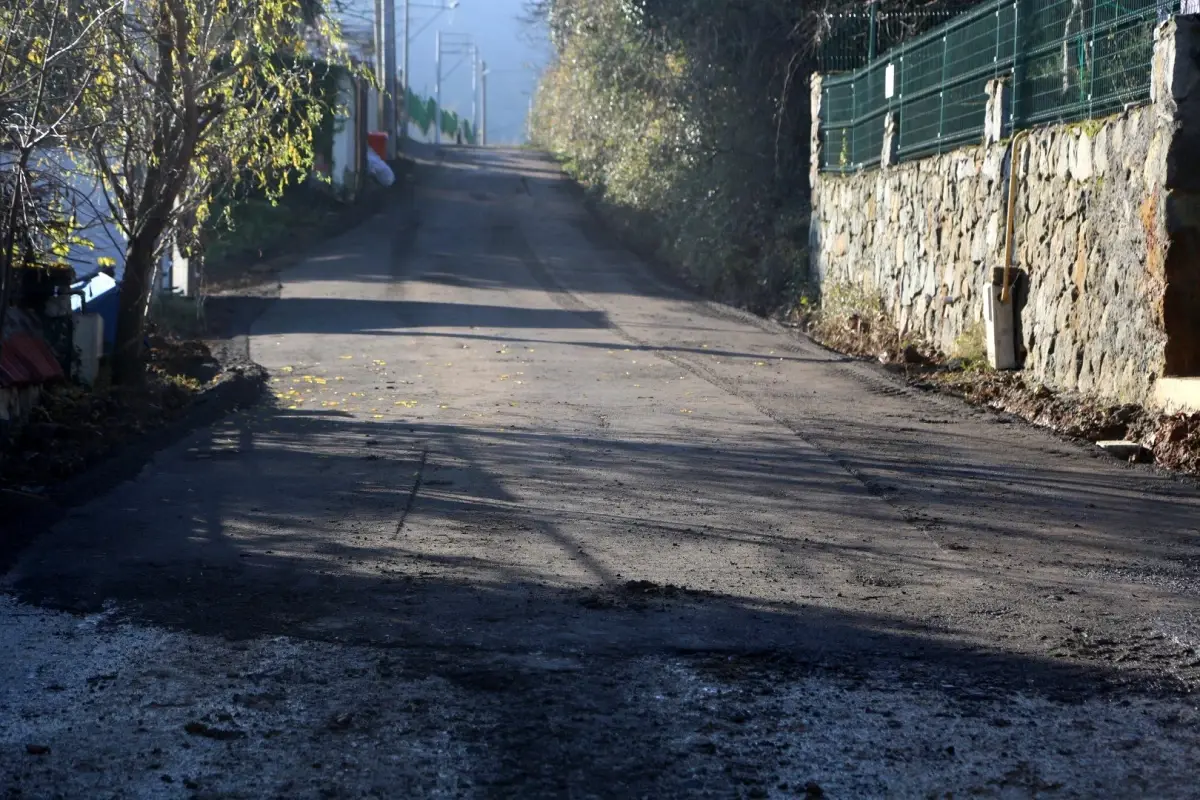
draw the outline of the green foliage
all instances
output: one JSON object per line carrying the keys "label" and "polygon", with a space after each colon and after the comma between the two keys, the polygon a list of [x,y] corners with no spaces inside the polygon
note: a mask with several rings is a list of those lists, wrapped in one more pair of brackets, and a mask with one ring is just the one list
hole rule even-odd
{"label": "green foliage", "polygon": [[255,262],[313,232],[326,228],[342,206],[326,192],[307,183],[288,187],[283,197],[274,202],[261,197],[247,197],[228,201],[228,205],[212,216],[203,231],[205,273],[206,283],[225,283],[233,275],[244,275],[247,263]]}
{"label": "green foliage", "polygon": [[[128,2],[100,28],[104,57],[94,65],[95,76],[72,109],[78,133],[67,140],[77,153],[84,154],[104,186],[114,220],[128,240],[114,360],[114,381],[140,381],[143,373],[143,342],[158,257],[172,233],[185,249],[193,244],[219,199],[255,194],[274,202],[289,184],[308,175],[322,131],[327,131],[332,110],[328,96],[340,77],[307,59],[303,7],[295,0],[158,0],[152,3]],[[336,44],[337,27],[322,19],[316,24],[322,37]],[[74,0],[83,5],[104,0]]]}
{"label": "green foliage", "polygon": [[[312,146],[314,154],[321,154],[327,159],[331,157],[339,107],[339,94],[341,85],[345,79],[353,74],[351,70],[342,64],[308,58],[296,59],[297,66],[301,66],[309,72],[307,93],[298,100],[297,107],[304,110],[305,105],[314,104],[318,107],[321,117],[319,124],[312,129]],[[292,112],[303,120],[306,116],[305,111]]]}
{"label": "green foliage", "polygon": [[[330,143],[339,85],[350,65],[317,61],[307,56],[301,33],[302,7],[294,0],[253,0],[232,4],[224,0],[164,0],[153,4],[132,3],[103,30],[106,58],[76,111],[89,136],[71,142],[89,156],[111,199],[116,219],[131,241],[169,212],[169,228],[195,230],[204,223],[217,196],[242,189],[276,198],[289,183],[307,175],[317,148]],[[323,21],[319,25],[328,36],[336,40],[336,30]],[[160,31],[153,48],[145,34]],[[239,30],[237,37],[217,32]]]}
{"label": "green foliage", "polygon": [[204,303],[201,297],[190,298],[174,294],[157,293],[152,301],[150,313],[153,320],[161,331],[177,337],[191,338],[203,335],[205,331]]}
{"label": "green foliage", "polygon": [[552,0],[546,14],[558,57],[542,78],[531,123],[536,142],[561,157],[566,169],[632,226],[659,254],[690,272],[709,289],[763,309],[783,304],[803,281],[808,202],[807,161],[810,122],[808,77],[814,63],[814,42],[805,35],[806,13],[785,0],[719,4],[691,0],[669,3],[628,0]]}

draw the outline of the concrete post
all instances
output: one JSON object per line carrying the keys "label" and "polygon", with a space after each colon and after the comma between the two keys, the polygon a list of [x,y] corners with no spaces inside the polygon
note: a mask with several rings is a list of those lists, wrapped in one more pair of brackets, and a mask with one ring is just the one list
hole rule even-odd
{"label": "concrete post", "polygon": [[441,144],[442,111],[441,96],[442,54],[442,50],[441,31],[437,31],[435,49],[436,47],[435,64],[436,75],[435,84],[435,102],[436,106],[435,125],[435,144]]}
{"label": "concrete post", "polygon": [[881,153],[881,168],[887,168],[898,162],[898,132],[897,115],[893,112],[886,112],[884,119],[884,128]]}
{"label": "concrete post", "polygon": [[997,143],[1004,139],[1007,132],[1006,127],[1006,110],[1011,109],[1011,84],[1006,80],[998,78],[987,81],[985,92],[987,96],[985,115],[984,134],[984,145],[989,145]]}
{"label": "concrete post", "polygon": [[814,73],[810,82],[810,104],[811,118],[810,141],[810,173],[809,177],[810,187],[815,189],[818,183],[822,153],[821,134],[821,120],[823,96],[823,79],[821,75]]}
{"label": "concrete post", "polygon": [[1002,277],[985,282],[981,288],[984,301],[984,315],[986,347],[989,364],[995,369],[1013,369],[1017,368],[1015,334],[1014,303],[1001,301],[1003,270],[995,270]]}

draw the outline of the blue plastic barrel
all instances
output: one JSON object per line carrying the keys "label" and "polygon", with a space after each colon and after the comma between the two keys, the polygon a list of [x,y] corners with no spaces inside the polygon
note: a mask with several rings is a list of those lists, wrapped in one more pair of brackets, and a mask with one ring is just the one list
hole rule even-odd
{"label": "blue plastic barrel", "polygon": [[72,285],[72,311],[99,314],[103,321],[105,352],[111,352],[115,339],[117,320],[119,287],[115,280],[107,274],[100,272],[83,281]]}

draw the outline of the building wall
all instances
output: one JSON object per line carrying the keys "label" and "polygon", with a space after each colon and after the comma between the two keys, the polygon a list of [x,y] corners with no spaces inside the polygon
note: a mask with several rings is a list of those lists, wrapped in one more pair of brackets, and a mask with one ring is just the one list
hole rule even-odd
{"label": "building wall", "polygon": [[336,190],[345,197],[351,198],[355,196],[360,186],[361,172],[367,122],[365,115],[369,104],[365,102],[365,94],[358,80],[345,74],[341,79],[339,105],[343,110],[336,119],[331,158],[331,181]]}

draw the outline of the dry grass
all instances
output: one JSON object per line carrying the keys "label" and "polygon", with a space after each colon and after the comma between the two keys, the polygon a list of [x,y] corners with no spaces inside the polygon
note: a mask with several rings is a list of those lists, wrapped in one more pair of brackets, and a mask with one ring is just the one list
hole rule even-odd
{"label": "dry grass", "polygon": [[917,336],[901,332],[883,306],[879,296],[861,287],[847,284],[835,284],[824,287],[819,305],[804,298],[790,316],[814,338],[826,346],[843,353],[877,360],[885,364],[925,364],[939,360],[940,354]]}

